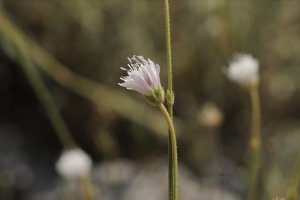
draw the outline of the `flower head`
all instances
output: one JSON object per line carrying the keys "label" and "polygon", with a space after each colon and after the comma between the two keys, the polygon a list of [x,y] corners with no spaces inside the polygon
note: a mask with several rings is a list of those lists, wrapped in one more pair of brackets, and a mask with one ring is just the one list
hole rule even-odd
{"label": "flower head", "polygon": [[83,151],[82,150],[77,148],[77,149],[68,150],[64,151],[58,160],[56,164],[56,169],[59,174],[63,177],[67,179],[72,179],[81,177],[89,174],[91,170],[92,165],[92,161],[88,154],[87,154]]}
{"label": "flower head", "polygon": [[211,103],[205,103],[201,111],[199,112],[198,119],[201,124],[209,128],[216,128],[220,126],[222,124],[223,120],[223,114],[220,110],[215,104]]}
{"label": "flower head", "polygon": [[258,80],[258,72],[259,64],[257,60],[252,56],[248,54],[236,54],[231,62],[230,61],[229,67],[225,73],[229,79],[240,84],[244,86],[249,86],[257,84]]}
{"label": "flower head", "polygon": [[135,56],[135,54],[132,58],[128,58],[129,62],[128,69],[121,67],[121,69],[127,71],[127,76],[121,77],[120,79],[125,82],[117,84],[128,89],[136,91],[145,96],[153,103],[162,103],[164,100],[164,92],[161,86],[160,79],[160,66],[148,58],[147,60],[142,56]]}

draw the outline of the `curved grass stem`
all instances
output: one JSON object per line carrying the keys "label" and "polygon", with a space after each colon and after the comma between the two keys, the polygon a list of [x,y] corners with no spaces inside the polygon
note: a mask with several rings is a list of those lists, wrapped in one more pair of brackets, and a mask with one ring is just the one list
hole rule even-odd
{"label": "curved grass stem", "polygon": [[178,167],[177,148],[176,135],[174,127],[173,121],[167,110],[163,104],[159,104],[159,108],[163,114],[166,119],[169,129],[169,200],[178,200]]}
{"label": "curved grass stem", "polygon": [[47,88],[37,69],[31,61],[27,56],[25,52],[27,50],[21,45],[17,47],[15,46],[16,50],[18,53],[18,58],[21,66],[38,98],[40,102],[44,108],[49,119],[59,139],[65,148],[72,148],[77,146],[75,141],[72,136],[66,124],[52,98],[50,93]]}

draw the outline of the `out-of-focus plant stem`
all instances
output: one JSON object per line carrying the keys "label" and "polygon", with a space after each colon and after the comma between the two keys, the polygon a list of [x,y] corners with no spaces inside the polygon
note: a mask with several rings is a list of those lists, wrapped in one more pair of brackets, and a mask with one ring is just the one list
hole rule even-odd
{"label": "out-of-focus plant stem", "polygon": [[89,177],[83,177],[80,179],[80,183],[83,194],[83,199],[86,200],[95,200],[95,196],[93,188],[93,183],[92,185],[91,178]]}
{"label": "out-of-focus plant stem", "polygon": [[34,90],[40,102],[43,106],[57,134],[61,142],[65,148],[72,148],[77,146],[66,124],[52,98],[48,90],[39,73],[34,65],[31,61],[25,54],[24,51],[30,51],[21,45],[15,48],[16,52],[19,52],[18,58],[21,66],[26,75],[30,82],[32,87]]}
{"label": "out-of-focus plant stem", "polygon": [[15,199],[14,190],[14,182],[8,173],[3,171],[0,171],[0,199],[13,200]]}
{"label": "out-of-focus plant stem", "polygon": [[[38,98],[40,102],[43,106],[56,133],[59,139],[65,148],[75,148],[77,145],[68,128],[65,122],[53,100],[50,93],[47,88],[42,78],[35,65],[32,61],[30,56],[26,53],[30,51],[26,43],[22,38],[18,38],[18,42],[12,43],[10,44],[12,49],[10,50],[14,51],[15,55],[28,79]],[[88,177],[84,180],[85,186],[83,191],[86,195],[89,194],[89,198],[86,200],[93,200],[92,196],[93,194],[93,188]],[[2,18],[3,21],[2,26],[9,25],[9,21],[7,21]],[[8,37],[8,36],[4,34],[12,34],[10,28],[7,32],[3,31],[4,35]],[[2,17],[0,12],[0,18]]]}
{"label": "out-of-focus plant stem", "polygon": [[[163,126],[158,123],[163,119],[159,112],[150,109],[142,103],[133,99],[125,94],[106,87],[96,82],[81,76],[74,73],[48,53],[34,41],[28,37],[17,27],[13,23],[6,15],[4,11],[0,9],[0,36],[9,43],[19,47],[21,40],[23,44],[31,50],[23,53],[31,59],[33,63],[34,63],[43,70],[56,81],[63,86],[84,97],[90,100],[102,109],[111,110],[123,117],[128,119],[147,128],[160,137],[165,137],[166,135],[163,130]],[[135,112],[131,112],[134,108]]]}
{"label": "out-of-focus plant stem", "polygon": [[295,174],[293,174],[292,183],[288,196],[288,200],[297,200],[298,196],[299,183],[300,179],[300,158],[298,158],[296,165]]}
{"label": "out-of-focus plant stem", "polygon": [[178,200],[178,167],[177,148],[176,135],[172,118],[163,104],[161,104],[160,103],[159,108],[163,114],[168,124],[169,129],[169,133],[171,152],[169,156],[170,156],[171,160],[169,160],[172,167],[168,172],[172,174],[171,185],[168,186],[171,187],[169,191],[169,200]]}
{"label": "out-of-focus plant stem", "polygon": [[252,121],[251,132],[249,148],[250,148],[250,154],[248,179],[249,183],[248,200],[257,200],[257,193],[258,175],[260,164],[261,139],[261,132],[260,128],[261,124],[261,113],[260,102],[259,93],[257,85],[253,86],[252,85],[249,89],[251,99],[252,111]]}
{"label": "out-of-focus plant stem", "polygon": [[[11,51],[14,51],[15,56],[19,62],[30,83],[38,98],[40,102],[43,106],[50,121],[59,139],[65,148],[72,148],[77,146],[75,141],[72,136],[66,124],[52,98],[46,86],[34,64],[26,52],[30,52],[29,48],[22,39],[18,39],[18,44],[10,41],[10,47]],[[2,16],[0,11],[0,18],[2,30],[3,28],[7,31],[1,31],[3,37],[8,37],[13,35],[12,31],[9,27],[9,22],[5,16]],[[6,26],[9,29],[5,29]]]}

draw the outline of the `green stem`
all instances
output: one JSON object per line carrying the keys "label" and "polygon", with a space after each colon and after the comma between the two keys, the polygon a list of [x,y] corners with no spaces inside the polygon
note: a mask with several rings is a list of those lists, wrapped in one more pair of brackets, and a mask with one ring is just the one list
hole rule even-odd
{"label": "green stem", "polygon": [[160,108],[168,120],[169,128],[168,151],[169,169],[168,174],[169,172],[169,200],[176,200],[177,198],[177,190],[178,180],[177,175],[177,158],[176,139],[174,127],[173,128],[173,134],[172,132],[170,126],[171,123],[173,127],[173,112],[174,98],[173,85],[172,64],[171,41],[170,21],[169,0],[164,0],[164,5],[165,21],[166,43],[167,59],[167,63],[168,71],[167,69],[168,79],[168,86],[166,95],[166,99],[168,108],[168,112],[166,113],[165,114],[166,108],[162,105],[161,104]]}
{"label": "green stem", "polygon": [[169,4],[169,0],[164,0],[165,6],[165,22],[166,40],[167,59],[168,72],[167,70],[168,78],[168,86],[166,100],[167,98],[168,111],[170,115],[171,119],[173,116],[173,112],[174,98],[173,85],[172,64],[171,44],[171,40],[170,21]]}
{"label": "green stem", "polygon": [[169,129],[169,200],[178,200],[178,165],[176,137],[176,135],[172,118],[163,104],[161,104],[160,103],[159,108],[163,114],[167,121]]}
{"label": "green stem", "polygon": [[293,174],[293,179],[291,187],[288,196],[289,194],[289,200],[297,200],[298,195],[298,191],[300,176],[300,158],[298,158],[298,160],[296,164],[295,174]]}
{"label": "green stem", "polygon": [[[49,119],[52,124],[59,139],[65,148],[73,148],[78,147],[68,128],[64,120],[54,102],[49,91],[48,90],[42,78],[33,62],[30,58],[29,54],[26,52],[31,52],[27,48],[26,42],[20,39],[14,42],[10,40],[12,48],[14,48],[16,56],[23,70],[34,90],[40,102],[43,106]],[[86,200],[93,200],[94,198],[93,187],[90,179],[91,178],[87,177],[83,180],[81,180],[85,186],[85,196],[90,197]],[[7,25],[10,23],[6,18],[2,19],[5,22],[1,25]],[[8,31],[3,33],[6,36],[12,32]],[[0,16],[2,10],[0,8]]]}
{"label": "green stem", "polygon": [[72,148],[77,146],[69,131],[67,126],[64,121],[58,109],[52,99],[50,94],[41,77],[39,73],[33,64],[28,57],[25,52],[29,52],[21,45],[15,47],[18,53],[17,57],[18,57],[20,64],[29,80],[40,102],[43,106],[54,128],[57,135],[65,148]]}
{"label": "green stem", "polygon": [[260,122],[261,124],[260,103],[259,94],[257,86],[252,86],[254,87],[251,87],[249,92],[250,92],[252,108],[252,123],[250,141],[250,151],[249,176],[248,178],[249,182],[249,189],[248,200],[257,200],[257,190],[258,174],[260,163],[260,155],[261,143]]}
{"label": "green stem", "polygon": [[93,185],[91,181],[91,178],[87,177],[83,177],[80,179],[80,183],[83,194],[83,199],[86,200],[95,200],[95,196],[93,188]]}
{"label": "green stem", "polygon": [[[60,140],[65,148],[75,148],[77,145],[71,134],[60,113],[58,109],[52,99],[50,94],[41,77],[39,73],[33,64],[27,56],[22,46],[19,46],[18,51],[19,60],[21,65],[31,84],[38,98],[42,104]],[[94,196],[93,187],[91,181],[89,177],[85,177],[80,180],[80,182],[84,194],[85,200],[94,200]]]}

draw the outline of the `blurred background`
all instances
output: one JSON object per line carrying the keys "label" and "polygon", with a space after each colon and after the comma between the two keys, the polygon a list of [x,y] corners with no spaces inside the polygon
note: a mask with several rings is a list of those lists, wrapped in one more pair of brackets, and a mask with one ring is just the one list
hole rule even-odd
{"label": "blurred background", "polygon": [[[127,64],[127,58],[135,54],[150,58],[161,66],[161,79],[166,89],[166,61],[164,11],[164,4],[161,0],[0,0],[0,200],[63,199],[61,187],[67,186],[71,199],[78,199],[76,186],[65,183],[55,172],[55,163],[64,147],[59,136],[69,132],[81,148],[92,156],[94,162],[93,179],[100,199],[108,200],[167,199],[167,126],[158,110],[145,102],[142,95],[118,87],[119,77],[126,74],[119,68]],[[300,2],[291,0],[227,0],[172,0],[171,7],[172,51],[173,55],[175,100],[175,121],[178,134],[178,146],[180,166],[180,197],[186,199],[223,199],[245,199],[247,191],[247,150],[250,122],[249,96],[246,92],[226,79],[223,72],[234,53],[250,53],[260,61],[260,90],[262,105],[263,160],[260,176],[260,199],[271,199],[274,194],[285,195],[288,190],[299,150],[300,132]]]}

